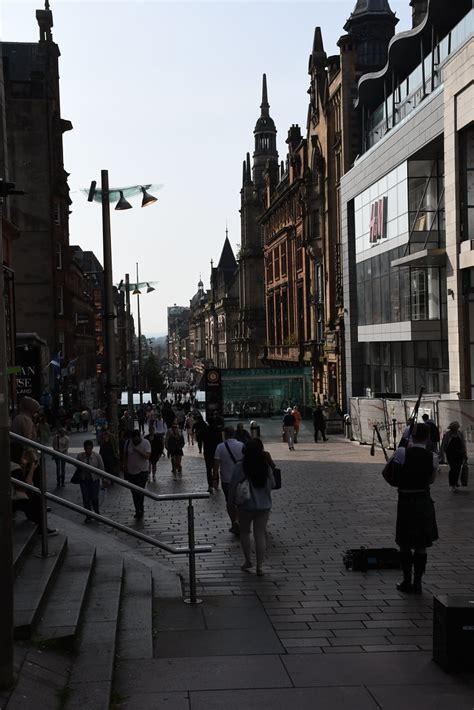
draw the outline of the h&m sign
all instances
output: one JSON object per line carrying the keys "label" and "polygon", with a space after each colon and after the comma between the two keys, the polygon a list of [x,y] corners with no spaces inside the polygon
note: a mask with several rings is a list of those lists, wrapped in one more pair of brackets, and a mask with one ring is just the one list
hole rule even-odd
{"label": "h&m sign", "polygon": [[387,237],[387,206],[388,198],[385,196],[375,201],[371,206],[371,214],[369,228],[369,239],[372,244],[377,243],[379,240]]}

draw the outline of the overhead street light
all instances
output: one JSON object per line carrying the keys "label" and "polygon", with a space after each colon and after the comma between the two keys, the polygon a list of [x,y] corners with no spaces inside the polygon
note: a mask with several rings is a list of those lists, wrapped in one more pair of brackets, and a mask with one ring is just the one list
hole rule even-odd
{"label": "overhead street light", "polygon": [[140,301],[140,295],[142,295],[140,288],[144,288],[146,285],[146,293],[148,294],[156,290],[152,284],[157,284],[157,281],[147,282],[139,282],[138,263],[136,263],[136,283],[131,283],[127,282],[124,286],[123,280],[118,284],[118,289],[124,291],[132,291],[132,295],[137,296],[137,314],[138,336],[138,373],[139,389],[140,407],[143,407],[143,381],[142,358],[142,339],[141,324]]}
{"label": "overhead street light", "polygon": [[[118,435],[117,391],[118,390],[116,360],[115,336],[114,327],[115,314],[113,294],[113,272],[111,242],[110,211],[110,202],[117,201],[115,209],[121,211],[133,207],[126,198],[143,192],[142,206],[146,206],[158,200],[146,192],[149,189],[158,190],[161,185],[138,185],[116,188],[109,188],[109,178],[107,170],[101,170],[101,189],[96,189],[96,181],[92,182],[89,190],[83,190],[90,202],[95,201],[102,204],[103,249],[104,287],[105,302],[104,307],[107,376],[107,389],[108,417],[113,434]],[[145,192],[147,198],[152,198],[145,202]]]}

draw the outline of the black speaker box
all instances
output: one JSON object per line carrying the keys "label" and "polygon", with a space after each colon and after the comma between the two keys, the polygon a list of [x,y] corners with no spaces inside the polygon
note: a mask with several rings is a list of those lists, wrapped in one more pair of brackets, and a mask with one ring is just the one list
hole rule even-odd
{"label": "black speaker box", "polygon": [[447,595],[438,595],[433,597],[433,659],[445,672],[474,671],[474,594],[471,596]]}

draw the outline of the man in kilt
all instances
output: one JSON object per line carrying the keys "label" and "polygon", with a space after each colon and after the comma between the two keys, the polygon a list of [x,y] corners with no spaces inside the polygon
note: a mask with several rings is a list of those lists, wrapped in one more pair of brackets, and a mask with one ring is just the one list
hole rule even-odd
{"label": "man in kilt", "polygon": [[403,574],[403,580],[396,585],[400,592],[421,594],[422,590],[421,580],[425,570],[427,558],[427,550],[438,537],[434,505],[430,495],[430,486],[434,481],[438,468],[438,456],[425,448],[431,434],[427,424],[419,423],[413,431],[413,444],[407,447],[399,447],[394,456],[395,479],[398,490],[398,500],[396,530],[396,542],[400,549],[400,557]]}

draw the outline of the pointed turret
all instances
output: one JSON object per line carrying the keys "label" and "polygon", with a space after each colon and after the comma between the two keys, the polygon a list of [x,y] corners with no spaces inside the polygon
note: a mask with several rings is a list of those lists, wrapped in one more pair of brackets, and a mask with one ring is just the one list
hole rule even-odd
{"label": "pointed turret", "polygon": [[326,65],[327,57],[324,47],[323,42],[321,28],[316,26],[314,36],[312,53],[310,58],[310,62],[309,73],[312,69],[317,70],[324,70]]}
{"label": "pointed turret", "polygon": [[274,122],[269,113],[269,107],[266,74],[263,74],[262,91],[261,114],[257,121],[254,131],[255,142],[253,174],[253,182],[258,189],[263,189],[263,173],[266,167],[267,161],[278,160],[278,155],[276,147],[276,135],[277,133]]}
{"label": "pointed turret", "polygon": [[398,22],[398,18],[392,10],[388,0],[357,0],[355,8],[344,26],[344,30],[351,36],[358,40],[358,69],[363,73],[380,69],[386,64],[388,45],[395,32],[395,26]]}
{"label": "pointed turret", "polygon": [[231,246],[228,238],[228,234],[226,229],[226,236],[220,259],[218,264],[217,269],[225,272],[229,271],[233,273],[237,267],[237,263]]}

